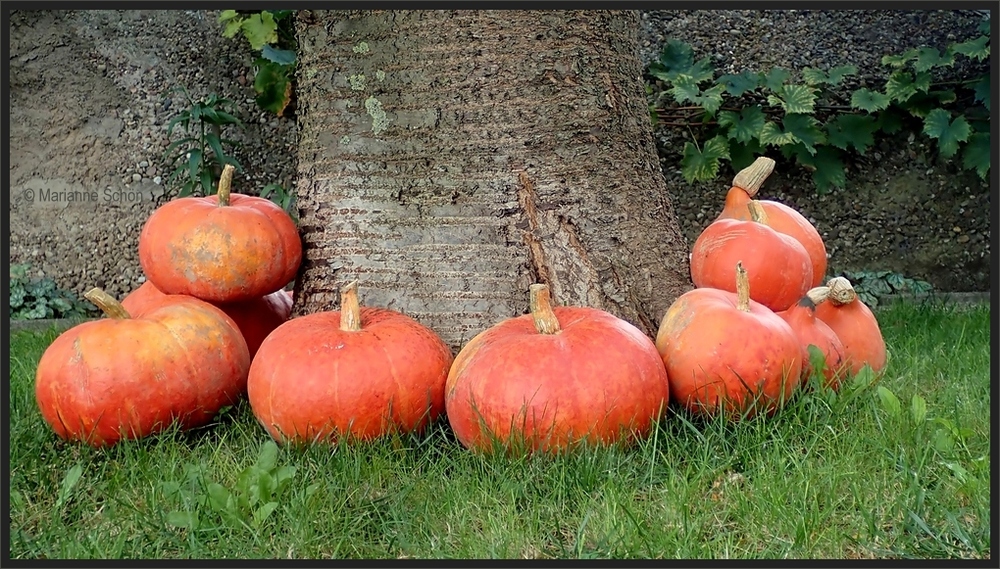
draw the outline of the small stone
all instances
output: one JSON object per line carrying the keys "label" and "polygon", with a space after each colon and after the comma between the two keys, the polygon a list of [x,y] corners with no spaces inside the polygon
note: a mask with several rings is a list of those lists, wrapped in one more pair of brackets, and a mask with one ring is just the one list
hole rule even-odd
{"label": "small stone", "polygon": [[957,242],[960,243],[966,243],[970,241],[970,239],[969,235],[965,234],[963,234],[957,238]]}
{"label": "small stone", "polygon": [[132,182],[139,182],[143,179],[142,178],[141,174],[137,173],[134,173],[131,178]]}
{"label": "small stone", "polygon": [[139,167],[142,168],[146,168],[149,166],[149,162],[144,160],[139,163]]}
{"label": "small stone", "polygon": [[954,227],[953,227],[952,231],[957,234],[962,232],[961,228],[957,226],[956,226]]}

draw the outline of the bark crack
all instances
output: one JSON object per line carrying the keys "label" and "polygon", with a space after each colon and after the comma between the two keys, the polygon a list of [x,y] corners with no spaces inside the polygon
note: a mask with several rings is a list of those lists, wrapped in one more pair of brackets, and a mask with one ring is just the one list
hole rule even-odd
{"label": "bark crack", "polygon": [[529,250],[529,256],[536,283],[541,283],[551,286],[550,271],[547,265],[544,251],[537,236],[540,227],[537,206],[537,194],[530,179],[525,170],[519,170],[518,175],[520,186],[518,193],[518,199],[519,203],[528,223],[528,227],[522,231],[522,237]]}

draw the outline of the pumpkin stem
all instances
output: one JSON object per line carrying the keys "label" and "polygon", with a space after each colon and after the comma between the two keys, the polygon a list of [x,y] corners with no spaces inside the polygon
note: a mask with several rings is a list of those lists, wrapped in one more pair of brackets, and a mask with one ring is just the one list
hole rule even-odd
{"label": "pumpkin stem", "polygon": [[234,167],[230,164],[226,164],[223,169],[220,179],[217,192],[218,202],[218,206],[228,206],[230,203],[230,192],[232,179],[234,172]]}
{"label": "pumpkin stem", "polygon": [[831,294],[831,289],[827,286],[821,286],[810,289],[806,294],[806,296],[815,306],[827,300]]}
{"label": "pumpkin stem", "polygon": [[752,200],[748,202],[748,208],[750,213],[750,217],[752,221],[765,225],[768,225],[769,220],[766,212],[758,200]]}
{"label": "pumpkin stem", "polygon": [[750,289],[748,275],[741,261],[737,263],[736,270],[737,310],[745,312],[750,312]]}
{"label": "pumpkin stem", "polygon": [[84,297],[102,310],[105,315],[114,319],[130,319],[131,317],[127,310],[113,297],[101,289],[96,287],[84,293]]}
{"label": "pumpkin stem", "polygon": [[733,181],[733,186],[743,189],[752,198],[756,195],[763,183],[772,172],[775,166],[775,160],[762,156],[756,159],[751,165],[737,173]]}
{"label": "pumpkin stem", "polygon": [[552,308],[550,293],[547,285],[541,284],[534,284],[529,287],[529,301],[530,311],[533,318],[536,329],[540,334],[553,334],[558,333],[561,329],[557,318]]}
{"label": "pumpkin stem", "polygon": [[358,289],[358,281],[356,280],[344,286],[341,290],[340,322],[340,329],[344,331],[361,331],[361,325],[360,308],[357,289]]}
{"label": "pumpkin stem", "polygon": [[843,277],[835,277],[826,282],[829,289],[828,299],[835,305],[842,305],[851,303],[857,298],[857,294],[849,280]]}

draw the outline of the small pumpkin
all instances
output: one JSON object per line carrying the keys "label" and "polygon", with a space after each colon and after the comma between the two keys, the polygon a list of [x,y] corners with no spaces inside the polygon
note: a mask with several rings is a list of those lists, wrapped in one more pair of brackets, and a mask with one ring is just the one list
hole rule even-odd
{"label": "small pumpkin", "polygon": [[[827,253],[823,239],[813,224],[793,208],[779,202],[768,200],[755,200],[760,203],[768,217],[769,226],[776,231],[793,237],[802,244],[808,254],[811,264],[813,277],[809,287],[818,287],[825,278],[827,267]],[[752,165],[738,172],[726,197],[724,207],[717,219],[732,219],[747,220],[751,219],[746,205],[755,197],[763,183],[773,170],[775,163],[771,158],[759,157]]]}
{"label": "small pumpkin", "polygon": [[867,363],[876,374],[883,370],[887,362],[887,349],[876,318],[868,306],[859,299],[849,280],[843,277],[834,277],[828,281],[829,292],[827,301],[817,305],[816,316],[830,327],[837,335],[843,344],[846,364],[851,375],[856,375]]}
{"label": "small pumpkin", "polygon": [[803,351],[802,379],[806,380],[813,372],[812,364],[808,348],[811,345],[819,349],[825,358],[825,366],[823,372],[825,386],[838,391],[841,381],[847,373],[847,367],[844,361],[844,346],[834,331],[816,315],[817,306],[828,299],[830,288],[825,286],[812,288],[800,301],[784,311],[778,312],[777,315],[787,322],[799,338]]}
{"label": "small pumpkin", "polygon": [[176,198],[155,210],[147,220],[139,236],[139,260],[147,279],[165,294],[184,294],[212,302],[236,302],[261,297],[281,289],[295,277],[302,259],[302,248],[296,224],[285,211],[267,199],[229,192],[234,167],[225,165],[216,196]]}
{"label": "small pumpkin", "polygon": [[110,318],[82,323],[61,334],[44,352],[37,367],[35,388],[36,400],[44,420],[63,439],[86,442],[96,447],[113,445],[124,439],[142,438],[162,431],[176,422],[184,429],[206,425],[225,406],[234,404],[245,390],[250,359],[246,344],[235,324],[224,312],[208,303],[190,297],[174,296],[146,309],[129,313],[116,300],[99,289],[93,289],[84,295]]}
{"label": "small pumpkin", "polygon": [[672,399],[696,415],[714,416],[722,412],[731,420],[754,416],[762,410],[770,415],[783,406],[800,383],[802,363],[802,346],[789,324],[764,305],[751,299],[750,280],[743,266],[738,263],[735,269],[736,293],[712,288],[697,288],[681,295],[665,313],[657,333],[656,346],[667,372]]}
{"label": "small pumpkin", "polygon": [[775,311],[785,310],[797,301],[809,290],[812,280],[812,267],[804,247],[791,236],[777,232],[770,227],[770,219],[758,201],[752,201],[747,205],[752,217],[748,221],[726,218],[713,222],[700,234],[692,248],[690,267],[693,284],[699,288],[713,288],[733,292],[737,292],[735,268],[739,261],[749,274],[752,299]]}
{"label": "small pumpkin", "polygon": [[489,451],[497,441],[512,451],[560,451],[579,443],[609,444],[620,441],[628,442],[647,435],[659,419],[670,398],[665,371],[652,342],[634,326],[605,311],[588,307],[552,307],[547,286],[540,284],[530,286],[530,314],[504,320],[474,337],[459,352],[448,376],[446,391],[446,409],[449,422],[461,443],[469,449]]}
{"label": "small pumpkin", "polygon": [[352,440],[374,439],[391,433],[420,431],[444,412],[444,383],[453,358],[450,349],[433,331],[404,314],[382,308],[360,307],[357,292],[358,282],[354,281],[342,288],[340,310],[313,313],[292,319],[277,327],[262,343],[251,365],[248,382],[248,398],[255,417],[275,440],[282,443],[331,442],[341,438]]}
{"label": "small pumpkin", "polygon": [[[281,290],[264,296],[245,301],[225,303],[212,303],[226,313],[235,322],[246,341],[251,358],[253,358],[266,336],[290,317],[292,306],[292,299],[288,291]],[[161,302],[165,298],[172,295],[167,295],[154,286],[151,281],[147,280],[123,299],[122,304],[129,312],[146,309]]]}

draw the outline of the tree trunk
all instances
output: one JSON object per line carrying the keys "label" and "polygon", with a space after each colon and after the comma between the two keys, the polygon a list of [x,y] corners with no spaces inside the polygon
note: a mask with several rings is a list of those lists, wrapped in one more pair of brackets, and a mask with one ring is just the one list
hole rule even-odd
{"label": "tree trunk", "polygon": [[303,11],[298,13],[299,60],[297,91],[300,134],[298,204],[305,249],[303,266],[296,287],[296,315],[337,308],[341,285],[359,278],[362,303],[402,311],[433,329],[455,349],[496,322],[527,312],[529,284],[548,283],[556,304],[599,307],[623,318],[653,337],[667,307],[690,286],[687,245],[675,219],[654,146],[638,56],[636,12],[576,11]]}

